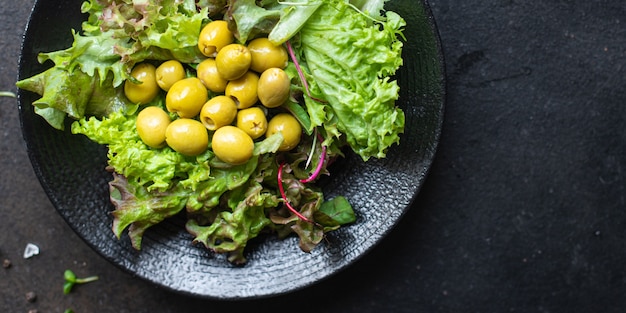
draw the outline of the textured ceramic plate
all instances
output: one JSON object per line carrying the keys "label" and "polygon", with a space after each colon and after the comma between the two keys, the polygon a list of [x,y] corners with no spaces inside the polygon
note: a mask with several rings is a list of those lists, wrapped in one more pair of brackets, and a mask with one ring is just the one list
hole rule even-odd
{"label": "textured ceramic plate", "polygon": [[[406,128],[399,145],[390,149],[387,159],[364,162],[351,155],[333,165],[331,177],[323,181],[323,188],[328,197],[343,195],[351,201],[357,212],[357,223],[328,234],[328,239],[309,254],[301,252],[295,237],[282,240],[269,236],[258,238],[248,246],[246,256],[249,262],[244,266],[233,266],[222,256],[211,253],[202,246],[191,246],[192,237],[184,230],[184,217],[173,218],[149,229],[145,234],[141,251],[134,251],[125,235],[121,240],[116,239],[111,230],[113,208],[108,198],[108,183],[112,176],[104,170],[106,163],[106,148],[93,143],[84,137],[54,130],[33,112],[32,103],[39,96],[20,90],[18,97],[23,134],[35,172],[49,198],[60,214],[84,241],[109,261],[138,277],[175,291],[202,297],[232,299],[267,297],[301,289],[330,276],[347,267],[372,249],[394,226],[410,207],[426,176],[435,152],[442,122],[444,98],[444,75],[443,60],[435,25],[426,1],[404,0],[391,0],[386,7],[401,14],[407,21],[406,36],[408,40],[404,49],[405,64],[396,76],[402,88],[399,103],[406,115]],[[45,70],[36,60],[37,53],[63,49],[71,45],[71,29],[78,29],[85,16],[80,13],[81,0],[39,0],[34,7],[25,35],[20,65],[19,80]]]}

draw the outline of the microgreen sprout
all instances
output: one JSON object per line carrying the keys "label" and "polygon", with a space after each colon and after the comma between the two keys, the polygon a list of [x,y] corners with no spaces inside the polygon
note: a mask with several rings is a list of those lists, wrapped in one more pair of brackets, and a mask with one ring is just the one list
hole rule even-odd
{"label": "microgreen sprout", "polygon": [[[323,167],[324,159],[325,161],[327,148],[326,146],[322,144],[321,146],[322,150],[315,170],[309,177],[305,179],[301,179],[300,182],[304,183],[308,183],[314,180],[318,177],[320,172]],[[323,140],[322,136],[318,133],[316,132],[317,136],[314,137],[314,145],[316,141],[315,139],[318,139],[319,141],[323,141]],[[310,156],[312,156],[314,154],[311,152]],[[308,162],[307,160],[307,168],[308,166],[309,160]],[[310,157],[309,158],[310,161]]]}
{"label": "microgreen sprout", "polygon": [[10,91],[0,91],[0,97],[10,97],[15,98],[16,96],[16,94]]}
{"label": "microgreen sprout", "polygon": [[64,274],[65,282],[63,286],[63,290],[64,294],[69,294],[71,291],[74,285],[78,284],[82,284],[95,281],[99,279],[99,277],[97,276],[93,276],[82,278],[80,278],[76,277],[75,273],[69,269],[64,272]]}
{"label": "microgreen sprout", "polygon": [[288,200],[283,186],[282,179],[283,170],[285,163],[281,163],[279,166],[278,172],[277,177],[278,175],[278,183],[279,191],[281,195],[284,200],[285,206],[294,214],[299,218],[304,221],[319,226],[319,224],[309,219],[303,215],[292,206]]}

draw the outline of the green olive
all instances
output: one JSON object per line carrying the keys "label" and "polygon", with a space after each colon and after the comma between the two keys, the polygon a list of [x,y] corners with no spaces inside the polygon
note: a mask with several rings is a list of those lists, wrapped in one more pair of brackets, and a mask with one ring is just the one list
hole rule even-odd
{"label": "green olive", "polygon": [[259,73],[261,73],[267,69],[275,67],[283,69],[288,65],[288,56],[287,51],[283,45],[275,45],[266,38],[261,36],[261,38],[257,38],[249,42],[247,46],[252,56],[251,69]]}
{"label": "green olive", "polygon": [[196,75],[202,82],[206,87],[209,90],[216,93],[224,93],[228,81],[220,76],[217,68],[215,59],[211,58],[208,58],[199,63],[197,67],[197,73]]}
{"label": "green olive", "polygon": [[253,140],[258,138],[262,136],[266,132],[267,128],[267,120],[264,112],[260,107],[255,106],[245,109],[241,110],[237,113],[236,122],[236,126],[241,129],[249,135]]}
{"label": "green olive", "polygon": [[190,77],[181,80],[173,84],[166,96],[166,106],[168,111],[175,113],[182,118],[192,118],[197,116],[208,97],[208,92],[206,88],[198,78],[194,77]]}
{"label": "green olive", "polygon": [[249,49],[244,45],[233,43],[222,48],[217,54],[215,58],[217,69],[222,78],[229,80],[234,80],[243,76],[249,69],[251,62],[251,55]]}
{"label": "green olive", "polygon": [[146,104],[153,100],[159,92],[159,88],[156,81],[155,66],[149,63],[140,63],[133,68],[130,75],[132,77],[141,83],[136,83],[129,79],[125,81],[124,88],[124,92],[126,96],[131,102],[139,104]]}
{"label": "green olive", "polygon": [[266,137],[269,137],[278,132],[282,133],[283,137],[283,141],[279,148],[279,151],[288,151],[296,147],[300,141],[301,137],[302,129],[300,123],[296,120],[294,116],[288,113],[279,113],[270,120],[268,124],[268,128],[266,132]]}
{"label": "green olive", "polygon": [[231,125],[218,128],[213,135],[211,145],[213,151],[218,158],[223,161],[235,165],[245,163],[251,158],[254,148],[254,143],[250,136],[240,129]]}
{"label": "green olive", "polygon": [[161,108],[154,106],[149,106],[139,112],[136,121],[136,128],[139,136],[144,143],[149,146],[155,148],[160,148],[165,146],[165,142],[166,130],[171,121],[169,115]]}
{"label": "green olive", "polygon": [[198,42],[198,47],[202,54],[208,57],[214,57],[216,53],[220,51],[225,45],[231,44],[234,40],[234,35],[228,28],[228,22],[221,20],[210,21],[206,26],[204,26],[199,35]]}
{"label": "green olive", "polygon": [[203,153],[208,147],[208,134],[207,130],[202,123],[193,119],[181,118],[171,122],[167,128],[165,139],[168,146],[180,153],[187,156],[194,156]]}
{"label": "green olive", "polygon": [[284,103],[289,99],[291,82],[289,77],[285,72],[285,71],[279,68],[271,68],[264,71],[259,78],[257,92],[259,100],[265,107],[272,108],[278,107]]}
{"label": "green olive", "polygon": [[257,90],[258,86],[259,78],[257,74],[251,71],[249,71],[240,78],[235,80],[229,81],[226,87],[225,95],[230,97],[234,100],[236,104],[238,109],[243,109],[248,108],[257,103],[258,99]]}
{"label": "green olive", "polygon": [[176,82],[185,78],[185,71],[180,61],[174,60],[170,60],[164,62],[156,68],[156,81],[160,88],[166,91],[168,91],[172,85]]}
{"label": "green olive", "polygon": [[200,113],[200,120],[208,130],[215,130],[221,127],[231,124],[237,115],[237,108],[233,99],[227,96],[216,96],[205,103]]}

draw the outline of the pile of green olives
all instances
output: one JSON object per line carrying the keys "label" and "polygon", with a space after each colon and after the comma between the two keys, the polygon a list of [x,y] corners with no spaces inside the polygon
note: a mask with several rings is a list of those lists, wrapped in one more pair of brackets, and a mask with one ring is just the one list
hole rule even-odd
{"label": "pile of green olives", "polygon": [[[244,163],[252,157],[255,140],[281,132],[284,139],[278,151],[289,151],[299,144],[302,132],[301,125],[293,115],[279,109],[290,97],[291,79],[284,70],[289,62],[285,46],[276,46],[263,37],[253,39],[246,44],[238,43],[225,21],[215,20],[203,27],[198,39],[198,49],[206,58],[197,65],[186,65],[176,60],[168,60],[155,66],[150,62],[139,63],[132,70],[129,78],[124,85],[124,93],[130,101],[145,106],[138,114],[136,124],[138,135],[145,144],[153,148],[169,147],[187,157],[202,154],[210,146],[220,160],[234,165]],[[150,104],[160,92],[165,92],[165,108]]]}

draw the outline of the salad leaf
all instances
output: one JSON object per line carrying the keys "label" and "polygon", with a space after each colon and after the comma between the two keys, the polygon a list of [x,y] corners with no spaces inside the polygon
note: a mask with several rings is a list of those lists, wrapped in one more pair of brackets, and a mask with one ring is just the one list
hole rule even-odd
{"label": "salad leaf", "polygon": [[243,254],[245,247],[250,240],[258,236],[260,232],[272,223],[266,215],[265,209],[277,206],[279,202],[276,196],[266,190],[257,182],[251,181],[249,186],[245,186],[236,189],[228,194],[228,203],[232,211],[228,210],[221,211],[211,224],[204,226],[200,225],[196,219],[189,219],[186,225],[187,231],[196,237],[192,240],[196,243],[202,243],[208,248],[219,253],[228,253],[230,262],[237,264],[244,263],[246,260]]}
{"label": "salad leaf", "polygon": [[[329,220],[325,219],[327,225],[340,225],[347,224],[355,222],[356,218],[353,210],[351,205],[345,197],[339,196],[332,199],[321,204],[319,209],[319,213],[323,213]],[[321,220],[321,217],[316,217],[316,220]]]}
{"label": "salad leaf", "polygon": [[264,34],[273,44],[278,45],[282,44],[297,34],[301,28],[311,16],[322,4],[324,0],[296,0],[285,3],[274,0],[267,1],[260,6],[256,0],[232,0],[226,17],[233,22],[236,36],[240,42],[245,42],[250,39]]}
{"label": "salad leaf", "polygon": [[381,14],[384,8],[384,4],[389,0],[350,0],[351,5],[352,4],[361,11],[365,13],[374,18],[380,19],[382,17]]}
{"label": "salad leaf", "polygon": [[64,114],[75,119],[93,115],[101,117],[115,110],[124,110],[128,113],[135,109],[122,94],[122,90],[112,91],[130,77],[130,71],[135,64],[147,60],[164,60],[175,59],[187,63],[199,62],[203,57],[197,46],[198,37],[204,23],[208,21],[208,7],[196,12],[195,0],[161,0],[157,1],[139,0],[114,1],[110,0],[87,0],[82,5],[81,12],[89,14],[88,18],[82,25],[82,34],[72,30],[73,42],[72,47],[57,51],[40,53],[37,60],[41,63],[51,61],[55,66],[42,73],[17,82],[18,88],[35,92],[43,97],[35,102],[36,113],[42,116],[49,124],[58,129],[63,129]]}
{"label": "salad leaf", "polygon": [[208,13],[210,17],[219,17],[226,13],[228,0],[197,0],[196,3],[197,7],[202,8],[206,8],[208,9]]}
{"label": "salad leaf", "polygon": [[187,211],[194,214],[204,214],[209,213],[212,209],[220,204],[220,199],[225,192],[238,188],[245,184],[251,177],[257,168],[259,157],[254,155],[249,161],[243,164],[221,168],[212,168],[210,179],[202,182],[198,187],[195,193],[189,195],[189,202],[187,206]]}
{"label": "salad leaf", "polygon": [[291,2],[295,4],[283,10],[283,14],[281,18],[273,28],[268,35],[268,39],[274,44],[277,45],[282,44],[294,36],[302,27],[321,5],[323,1],[305,0],[301,2]]}
{"label": "salad leaf", "polygon": [[[353,150],[365,160],[371,157],[383,158],[391,145],[399,142],[399,134],[404,131],[404,113],[394,105],[399,95],[398,83],[390,78],[402,64],[401,52],[403,44],[398,37],[402,35],[402,29],[406,22],[394,12],[386,12],[386,21],[374,21],[343,1],[338,0],[334,1],[330,0],[317,10],[302,28],[300,34],[301,49],[312,78],[311,85],[318,85],[310,91],[317,97],[328,100],[328,105],[332,108],[338,130],[346,136],[346,140]],[[324,123],[325,126],[333,123]]]}
{"label": "salad leaf", "polygon": [[105,116],[113,112],[123,112],[131,115],[138,107],[131,103],[122,94],[124,90],[112,88],[112,76],[108,75],[102,84],[98,77],[91,76],[81,71],[75,70],[71,71],[58,67],[53,67],[43,72],[18,82],[17,87],[42,95],[43,96],[33,102],[36,113],[40,115],[52,126],[63,131],[66,114],[76,120],[85,116]]}
{"label": "salad leaf", "polygon": [[227,17],[229,17],[231,21],[235,23],[234,34],[237,39],[241,42],[246,42],[249,38],[253,38],[258,35],[269,32],[280,18],[281,14],[280,7],[276,7],[273,9],[267,9],[263,7],[257,6],[255,0],[233,0],[229,8]]}
{"label": "salad leaf", "polygon": [[141,244],[143,235],[148,228],[159,223],[165,219],[175,215],[183,209],[186,203],[185,191],[180,188],[174,188],[164,192],[154,193],[148,192],[146,188],[127,180],[124,176],[114,173],[114,180],[109,183],[110,187],[111,201],[116,209],[111,213],[114,217],[112,228],[113,232],[118,239],[120,238],[124,229],[129,228],[128,235],[131,241],[131,245],[137,250],[141,249]]}
{"label": "salad leaf", "polygon": [[108,146],[108,153],[109,165],[122,175],[140,185],[146,186],[149,191],[164,191],[177,183],[195,189],[200,182],[210,179],[210,169],[208,163],[210,156],[210,151],[194,158],[186,157],[170,149],[152,149],[143,143],[136,132],[136,115],[126,115],[120,112],[115,112],[100,120],[94,117],[86,118],[76,121],[72,125],[72,133],[85,135],[95,142]]}
{"label": "salad leaf", "polygon": [[34,101],[35,112],[40,115],[52,126],[57,129],[64,130],[64,121],[66,114],[77,119],[84,115],[94,83],[95,79],[82,72],[71,72],[59,68],[53,67],[41,73],[29,78],[22,80],[17,83],[16,87],[43,95],[40,99]]}
{"label": "salad leaf", "polygon": [[195,0],[158,0],[154,1],[142,0],[125,0],[121,1],[107,0],[90,0],[83,3],[82,12],[90,14],[88,20],[82,25],[83,29],[88,36],[98,36],[103,33],[107,33],[111,37],[125,43],[112,46],[115,54],[121,58],[121,65],[130,68],[136,63],[149,58],[153,60],[164,60],[175,58],[184,63],[198,63],[203,57],[197,46],[197,39],[204,23],[208,22],[208,6],[197,12]]}
{"label": "salad leaf", "polygon": [[49,60],[53,62],[56,67],[72,72],[79,70],[91,77],[97,76],[101,81],[105,81],[110,72],[113,76],[113,87],[119,86],[127,77],[126,73],[127,69],[123,63],[120,63],[120,56],[114,53],[114,47],[123,46],[128,45],[127,41],[115,38],[111,32],[103,32],[96,35],[85,36],[73,31],[74,40],[72,46],[68,49],[39,54],[38,60],[41,64]]}

